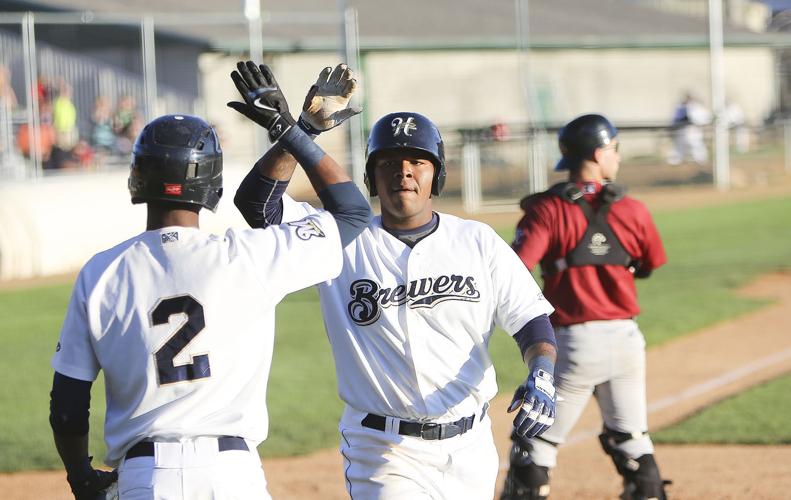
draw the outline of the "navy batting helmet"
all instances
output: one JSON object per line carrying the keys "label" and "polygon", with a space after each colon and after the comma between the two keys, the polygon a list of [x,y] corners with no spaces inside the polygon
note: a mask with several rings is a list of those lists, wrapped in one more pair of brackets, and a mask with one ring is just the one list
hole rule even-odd
{"label": "navy batting helmet", "polygon": [[155,119],[144,127],[134,146],[128,186],[134,204],[152,201],[168,201],[198,205],[215,211],[222,194],[222,153],[216,132],[207,122],[200,118],[186,115],[167,115]]}
{"label": "navy batting helmet", "polygon": [[610,144],[617,134],[617,129],[608,119],[601,115],[595,114],[587,114],[576,118],[568,123],[559,131],[558,138],[562,157],[555,167],[556,171],[568,170],[575,167],[584,160],[590,158],[596,149]]}
{"label": "navy batting helmet", "polygon": [[377,154],[383,151],[401,149],[413,149],[428,152],[435,167],[435,171],[431,190],[432,194],[438,196],[441,192],[445,182],[446,173],[445,166],[444,145],[438,128],[426,117],[420,114],[412,112],[396,112],[384,116],[375,123],[369,135],[366,152],[366,161],[365,182],[371,196],[376,196],[377,192],[374,179],[374,162]]}

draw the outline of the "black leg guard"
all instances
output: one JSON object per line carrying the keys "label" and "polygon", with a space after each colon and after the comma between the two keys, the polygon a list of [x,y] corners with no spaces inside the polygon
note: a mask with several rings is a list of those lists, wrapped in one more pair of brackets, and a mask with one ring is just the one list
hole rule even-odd
{"label": "black leg guard", "polygon": [[546,500],[549,495],[549,468],[536,465],[531,460],[529,456],[529,445],[517,437],[512,435],[512,447],[510,455],[510,466],[505,480],[504,487],[500,500]]}
{"label": "black leg guard", "polygon": [[635,459],[628,456],[620,449],[616,445],[629,439],[622,439],[617,432],[607,429],[598,436],[604,450],[612,459],[618,472],[623,477],[624,489],[620,500],[667,500],[664,486],[671,483],[671,481],[662,480],[655,460],[652,454],[643,455]]}
{"label": "black leg guard", "polygon": [[639,469],[624,477],[624,492],[622,495],[622,500],[666,500],[667,498],[664,486],[672,482],[662,480],[654,456],[650,454],[640,456],[636,461],[639,463]]}

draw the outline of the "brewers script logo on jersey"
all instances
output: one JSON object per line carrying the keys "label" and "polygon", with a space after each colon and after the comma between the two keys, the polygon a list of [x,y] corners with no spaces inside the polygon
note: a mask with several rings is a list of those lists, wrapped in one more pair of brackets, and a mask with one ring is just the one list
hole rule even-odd
{"label": "brewers script logo on jersey", "polygon": [[417,130],[417,126],[414,122],[414,117],[410,117],[405,121],[402,117],[397,117],[392,120],[391,125],[393,128],[393,137],[397,136],[401,133],[407,136],[411,136],[413,131]]}
{"label": "brewers script logo on jersey", "polygon": [[442,302],[453,300],[457,301],[478,302],[481,295],[474,282],[474,278],[470,276],[450,275],[441,275],[436,277],[429,277],[411,281],[407,284],[400,284],[392,288],[383,288],[377,283],[369,279],[362,279],[352,282],[350,286],[350,292],[352,299],[348,305],[348,312],[352,320],[357,324],[362,326],[371,324],[379,318],[382,309],[405,304],[412,309],[421,308],[431,308]]}

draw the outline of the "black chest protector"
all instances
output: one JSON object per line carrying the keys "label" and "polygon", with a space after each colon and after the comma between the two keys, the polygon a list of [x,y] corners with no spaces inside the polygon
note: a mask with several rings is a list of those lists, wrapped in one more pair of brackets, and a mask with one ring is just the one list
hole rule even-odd
{"label": "black chest protector", "polygon": [[545,260],[540,263],[544,274],[551,274],[562,271],[569,267],[595,265],[609,265],[628,266],[633,259],[626,251],[607,221],[607,216],[613,203],[618,201],[624,197],[625,193],[623,188],[615,184],[605,184],[599,194],[600,202],[598,210],[594,210],[592,206],[585,200],[583,193],[575,183],[566,182],[557,184],[551,187],[549,192],[561,198],[566,202],[578,205],[583,212],[588,224],[585,232],[580,240],[572,250],[564,256],[553,261]]}

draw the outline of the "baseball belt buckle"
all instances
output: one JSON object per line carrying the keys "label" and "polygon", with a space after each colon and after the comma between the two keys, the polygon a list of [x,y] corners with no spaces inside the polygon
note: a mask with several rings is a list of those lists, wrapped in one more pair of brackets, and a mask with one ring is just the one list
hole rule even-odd
{"label": "baseball belt buckle", "polygon": [[422,423],[420,431],[420,437],[425,440],[434,440],[441,439],[441,424],[435,423]]}

